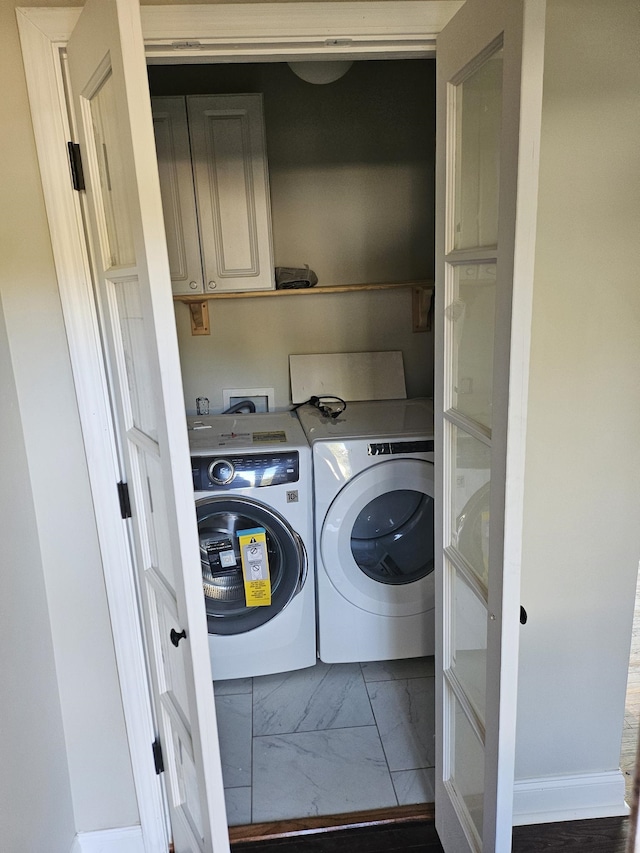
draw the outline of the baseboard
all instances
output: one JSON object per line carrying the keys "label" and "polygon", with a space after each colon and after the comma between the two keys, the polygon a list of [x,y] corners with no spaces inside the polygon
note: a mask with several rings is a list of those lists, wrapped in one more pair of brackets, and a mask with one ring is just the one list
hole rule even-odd
{"label": "baseboard", "polygon": [[141,826],[134,826],[87,832],[78,832],[75,838],[70,853],[144,853],[144,847]]}
{"label": "baseboard", "polygon": [[620,770],[607,772],[523,779],[515,781],[513,821],[514,825],[522,825],[628,815],[629,809],[624,800],[625,794],[624,778]]}

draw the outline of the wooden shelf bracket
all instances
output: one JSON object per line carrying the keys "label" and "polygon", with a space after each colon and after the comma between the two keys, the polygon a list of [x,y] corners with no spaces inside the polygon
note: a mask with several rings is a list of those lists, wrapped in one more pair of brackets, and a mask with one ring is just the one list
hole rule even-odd
{"label": "wooden shelf bracket", "polygon": [[209,311],[208,306],[208,301],[201,301],[199,302],[189,302],[188,306],[190,310],[192,335],[210,335]]}
{"label": "wooden shelf bracket", "polygon": [[430,331],[432,326],[432,303],[434,290],[433,287],[422,286],[412,287],[412,323],[414,332],[421,332]]}

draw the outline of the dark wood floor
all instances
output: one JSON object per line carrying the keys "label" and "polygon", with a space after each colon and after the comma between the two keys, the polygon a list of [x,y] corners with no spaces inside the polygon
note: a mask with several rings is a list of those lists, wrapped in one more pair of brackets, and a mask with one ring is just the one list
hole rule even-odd
{"label": "dark wood floor", "polygon": [[[371,827],[360,827],[264,841],[248,841],[232,843],[233,853],[320,853],[399,853],[405,851],[416,853],[443,853],[433,823],[429,821],[416,821],[398,825],[388,824]],[[514,828],[513,853],[619,853],[625,853],[627,829],[627,818],[606,818],[598,819],[520,827]]]}

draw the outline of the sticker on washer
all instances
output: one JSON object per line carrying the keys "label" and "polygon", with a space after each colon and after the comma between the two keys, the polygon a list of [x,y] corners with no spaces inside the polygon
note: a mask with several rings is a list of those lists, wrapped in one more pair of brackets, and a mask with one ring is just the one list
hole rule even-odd
{"label": "sticker on washer", "polygon": [[211,572],[215,575],[221,572],[225,572],[232,568],[236,567],[237,561],[231,538],[227,537],[217,540],[210,540],[206,545],[206,551]]}
{"label": "sticker on washer", "polygon": [[286,435],[285,431],[263,431],[261,432],[255,432],[252,434],[254,443],[286,443]]}
{"label": "sticker on washer", "polygon": [[254,529],[238,531],[237,535],[239,540],[243,571],[246,603],[247,607],[271,605],[271,585],[269,571],[266,537],[266,531],[263,527]]}
{"label": "sticker on washer", "polygon": [[217,442],[219,447],[228,446],[236,446],[245,445],[251,443],[251,438],[250,433],[238,433],[233,432],[229,433],[222,433],[217,436]]}

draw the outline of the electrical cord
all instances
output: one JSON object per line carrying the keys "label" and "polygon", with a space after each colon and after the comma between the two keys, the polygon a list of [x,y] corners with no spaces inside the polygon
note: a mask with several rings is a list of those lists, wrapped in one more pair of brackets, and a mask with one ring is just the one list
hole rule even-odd
{"label": "electrical cord", "polygon": [[[322,396],[312,396],[307,400],[297,404],[292,407],[292,411],[295,411],[302,406],[308,404],[317,408],[325,418],[337,419],[347,408],[347,404],[343,399],[333,395],[324,395]],[[338,404],[338,408],[332,408],[331,403]]]}

